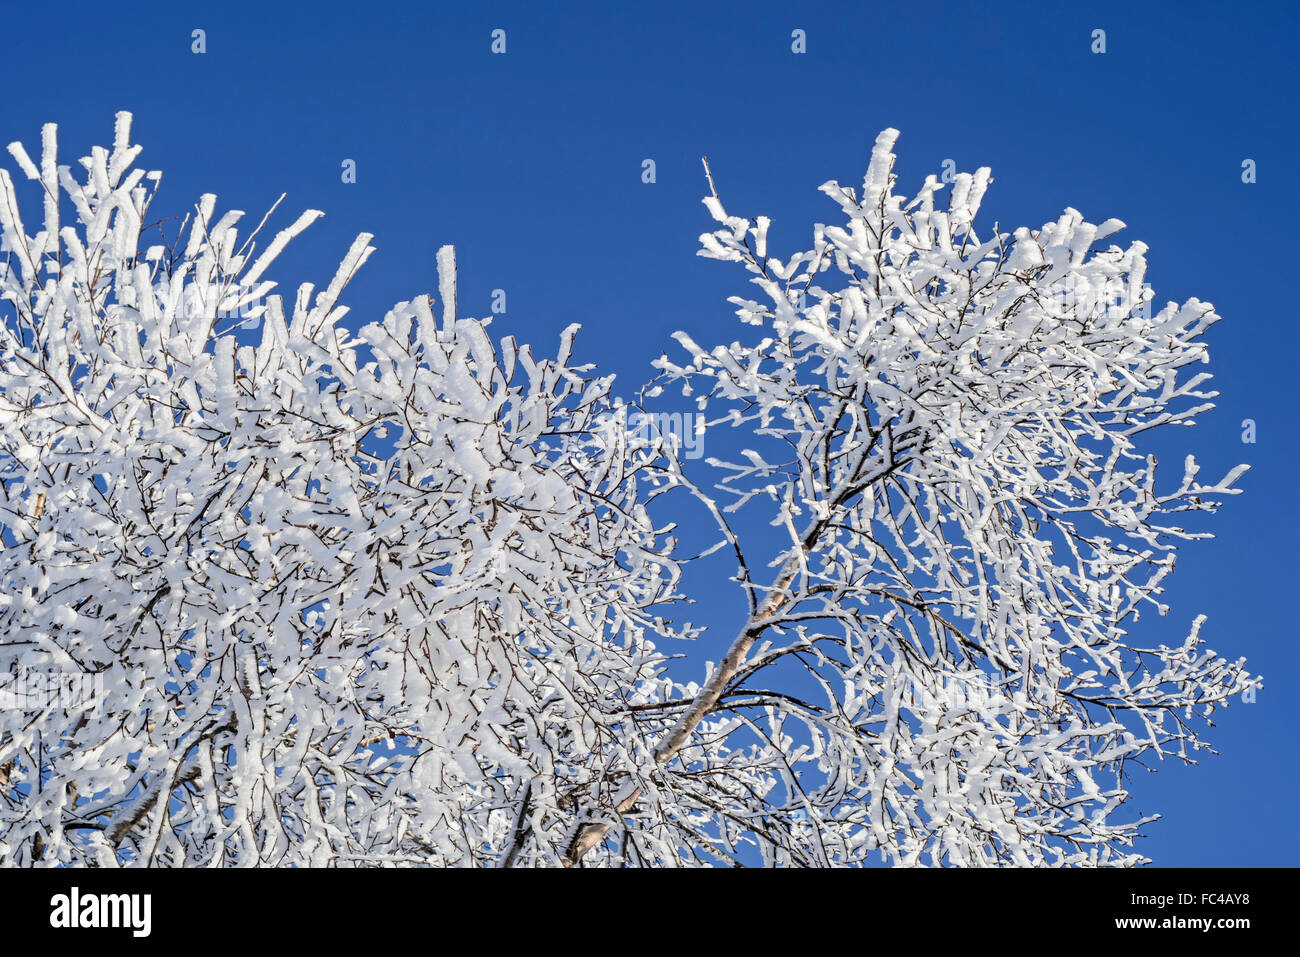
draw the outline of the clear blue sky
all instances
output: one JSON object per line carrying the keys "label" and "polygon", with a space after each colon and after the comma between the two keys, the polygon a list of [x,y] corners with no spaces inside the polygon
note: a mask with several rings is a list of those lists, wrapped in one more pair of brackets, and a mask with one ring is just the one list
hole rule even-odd
{"label": "clear blue sky", "polygon": [[[996,179],[983,205],[982,227],[1038,226],[1072,205],[1095,222],[1118,216],[1149,247],[1150,279],[1159,300],[1209,299],[1225,319],[1208,334],[1220,406],[1168,447],[1196,453],[1210,476],[1244,460],[1255,466],[1211,526],[1219,537],[1185,549],[1167,594],[1171,616],[1140,623],[1154,641],[1179,641],[1196,613],[1206,612],[1209,645],[1230,658],[1245,654],[1267,682],[1256,703],[1232,706],[1206,735],[1223,753],[1189,769],[1168,762],[1133,783],[1134,810],[1164,812],[1140,849],[1161,865],[1291,865],[1297,863],[1296,626],[1296,306],[1294,302],[1297,135],[1294,4],[1153,4],[613,3],[226,3],[217,5],[4,4],[0,144],[21,138],[35,154],[42,122],[59,122],[65,163],[111,138],[114,111],[132,110],[144,165],[164,170],[162,205],[181,213],[204,191],[254,215],[287,190],[282,226],[307,206],[328,214],[281,259],[274,279],[326,281],[356,232],[375,232],[378,250],[351,289],[354,320],[378,318],[389,304],[435,288],[434,251],[445,242],[458,246],[462,314],[487,315],[492,289],[506,290],[508,311],[493,326],[549,352],[564,325],[581,322],[578,353],[635,390],[679,327],[705,342],[734,336],[728,296],[745,291],[738,268],[695,257],[698,234],[709,228],[699,156],[707,154],[730,212],[771,215],[773,251],[803,248],[814,221],[835,221],[838,212],[815,188],[827,179],[860,180],[876,132],[898,127],[900,189],[909,192],[949,157],[963,170],[989,164]],[[715,587],[695,618],[728,639],[739,621],[742,598]],[[507,54],[490,54],[492,29],[507,30]],[[807,31],[807,54],[790,52],[792,29]],[[1257,161],[1258,183],[1241,183],[1242,159]],[[1240,442],[1244,418],[1257,421],[1257,444]],[[192,29],[206,30],[207,53],[191,53]],[[1107,53],[1090,52],[1092,30],[1106,30]],[[343,160],[357,161],[357,183],[341,183]],[[657,183],[641,183],[643,159],[656,161]]]}

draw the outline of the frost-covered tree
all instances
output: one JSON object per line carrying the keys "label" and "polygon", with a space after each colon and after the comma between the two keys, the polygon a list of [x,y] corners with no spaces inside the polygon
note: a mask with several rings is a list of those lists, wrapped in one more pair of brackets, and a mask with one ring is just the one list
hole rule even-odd
{"label": "frost-covered tree", "polygon": [[[140,244],[159,177],[135,168],[129,115],[119,114],[113,150],[93,150],[80,181],[56,165],[54,128],[48,126],[39,169],[18,144],[9,149],[46,196],[44,229],[27,236],[8,174],[0,173],[0,217],[8,259],[0,271],[0,293],[14,311],[0,330],[0,471],[5,547],[0,553],[0,673],[93,672],[104,691],[91,708],[10,708],[0,726],[3,861],[314,864],[385,860],[453,864],[562,851],[574,788],[650,747],[638,742],[660,718],[629,711],[629,700],[657,695],[662,660],[645,637],[677,574],[663,535],[650,524],[642,482],[663,442],[621,443],[608,383],[569,365],[570,329],[556,359],[540,360],[508,339],[494,349],[480,321],[457,318],[452,250],[439,252],[441,323],[426,296],[401,304],[353,337],[340,326],[342,289],[372,250],[360,236],[323,292],[303,284],[287,309],[260,278],[277,254],[320,213],[308,211],[254,256],[254,236],[237,236],[238,211],[215,216],[215,197],[203,196],[182,246]],[[261,320],[260,342],[244,342],[233,327]],[[64,202],[75,212],[75,226],[61,226]]]}
{"label": "frost-covered tree", "polygon": [[[813,248],[782,261],[767,254],[768,221],[728,216],[714,188],[702,254],[743,264],[766,301],[735,300],[749,340],[707,349],[680,332],[684,366],[661,358],[658,391],[673,382],[752,445],[714,487],[686,469],[670,436],[633,429],[610,381],[570,362],[573,327],[550,360],[457,314],[453,254],[440,251],[438,303],[422,295],[349,333],[339,297],[372,248],[360,236],[324,291],[304,283],[287,308],[263,276],[284,245],[320,214],[310,210],[257,253],[263,222],[245,239],[205,195],[173,243],[148,244],[158,175],[135,168],[129,114],[119,114],[114,146],[83,159],[80,178],[57,164],[55,130],[46,126],[40,165],[17,143],[8,149],[43,198],[44,228],[28,236],[10,175],[0,170],[0,297],[10,311],[0,319],[0,677],[90,673],[101,693],[90,703],[26,694],[0,714],[0,863],[187,864],[675,865],[760,860],[776,864],[1130,864],[1143,819],[1125,813],[1127,766],[1158,754],[1193,759],[1200,721],[1259,679],[1201,647],[1200,620],[1169,644],[1130,638],[1130,621],[1157,601],[1183,531],[1172,513],[1212,510],[1243,468],[1204,486],[1189,456],[1180,483],[1159,488],[1141,433],[1193,421],[1214,394],[1181,367],[1207,359],[1199,336],[1218,316],[1196,299],[1150,314],[1142,246],[1098,248],[1122,223],[1088,224],[1073,210],[1043,228],[977,238],[973,222],[989,172],[957,176],[944,212],[932,176],[911,202],[893,193],[893,130],[879,136],[861,194],[828,182],[848,226],[815,228]],[[716,523],[749,610],[724,658],[697,682],[667,656],[698,631],[668,616],[680,593],[680,563],[660,495],[683,492]],[[753,555],[753,512],[790,536],[780,555]]]}

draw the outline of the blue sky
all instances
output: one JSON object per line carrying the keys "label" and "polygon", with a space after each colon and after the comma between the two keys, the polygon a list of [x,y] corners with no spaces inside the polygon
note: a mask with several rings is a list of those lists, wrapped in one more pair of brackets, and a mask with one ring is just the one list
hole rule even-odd
{"label": "blue sky", "polygon": [[[0,143],[20,138],[35,153],[42,122],[59,122],[64,163],[111,139],[113,112],[130,109],[146,166],[164,170],[162,205],[181,213],[204,191],[254,215],[288,191],[280,226],[308,206],[328,214],[289,249],[272,279],[326,281],[357,232],[373,232],[378,251],[350,289],[354,321],[377,319],[390,304],[436,288],[434,253],[445,242],[458,246],[461,313],[487,315],[493,289],[505,290],[507,310],[492,327],[550,352],[564,325],[582,323],[577,352],[635,392],[677,328],[704,342],[735,336],[729,296],[746,291],[739,268],[695,257],[698,233],[710,228],[699,156],[707,154],[729,212],[773,217],[769,243],[781,256],[808,243],[813,222],[834,222],[838,212],[815,188],[825,180],[858,181],[878,130],[898,127],[900,190],[910,192],[949,158],[963,171],[987,164],[995,176],[977,225],[1038,226],[1072,205],[1095,222],[1118,216],[1148,247],[1149,277],[1159,301],[1210,300],[1225,319],[1208,334],[1219,407],[1167,447],[1196,453],[1208,476],[1245,461],[1254,467],[1210,527],[1218,538],[1185,548],[1167,594],[1171,616],[1140,623],[1156,641],[1176,641],[1201,611],[1209,645],[1229,658],[1245,655],[1267,683],[1256,701],[1221,712],[1207,737],[1223,753],[1189,769],[1167,762],[1132,783],[1134,811],[1165,813],[1139,849],[1161,865],[1295,865],[1297,856],[1295,693],[1296,452],[1297,310],[1289,295],[1294,253],[1297,73],[1289,46],[1298,24],[1296,7],[1279,4],[877,4],[873,3],[545,4],[227,3],[218,6],[0,5],[6,37]],[[744,599],[714,586],[694,617],[728,641],[739,621]],[[507,54],[489,52],[494,28],[506,29]],[[791,53],[791,30],[806,30],[807,54]],[[206,54],[191,53],[191,30],[206,30]],[[1091,53],[1092,30],[1106,30],[1106,54]],[[340,182],[343,160],[356,160],[357,183]],[[1256,421],[1258,442],[1243,445],[1241,422]],[[1243,159],[1256,161],[1258,182],[1241,182]],[[655,160],[657,182],[641,182],[644,159]]]}

